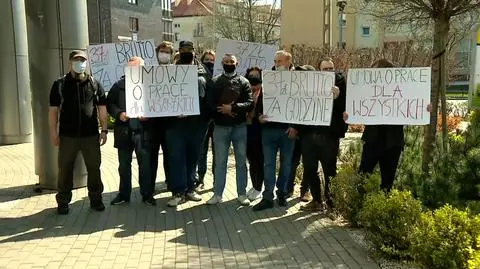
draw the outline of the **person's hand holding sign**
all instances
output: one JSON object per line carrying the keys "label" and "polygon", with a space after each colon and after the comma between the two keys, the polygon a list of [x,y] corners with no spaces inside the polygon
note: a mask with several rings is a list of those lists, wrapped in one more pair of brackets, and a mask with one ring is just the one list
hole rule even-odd
{"label": "person's hand holding sign", "polygon": [[268,122],[268,116],[266,115],[259,115],[259,122],[262,124],[266,124],[264,123]]}
{"label": "person's hand holding sign", "polygon": [[333,98],[334,99],[338,98],[338,97],[340,93],[340,91],[338,87],[337,86],[333,86],[331,90],[331,91]]}
{"label": "person's hand holding sign", "polygon": [[346,123],[347,122],[349,114],[347,114],[349,113],[345,111],[344,113],[343,111],[343,119]]}
{"label": "person's hand holding sign", "polygon": [[295,139],[297,136],[298,132],[295,128],[291,127],[290,127],[286,130],[286,134],[287,133],[289,138],[291,139]]}
{"label": "person's hand holding sign", "polygon": [[122,122],[125,122],[129,119],[127,115],[126,116],[126,112],[121,112],[119,118]]}
{"label": "person's hand holding sign", "polygon": [[217,106],[217,112],[224,114],[224,115],[228,115],[233,117],[232,110],[232,106],[233,102],[229,103],[231,104],[222,104],[221,106]]}

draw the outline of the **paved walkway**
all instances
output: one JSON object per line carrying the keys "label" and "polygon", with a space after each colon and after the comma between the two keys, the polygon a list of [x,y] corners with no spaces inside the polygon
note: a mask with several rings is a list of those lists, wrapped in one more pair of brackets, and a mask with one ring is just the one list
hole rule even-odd
{"label": "paved walkway", "polygon": [[[156,196],[158,202],[156,208],[142,205],[136,182],[131,204],[111,207],[108,203],[114,196],[118,188],[117,163],[116,153],[112,146],[112,135],[109,143],[102,148],[102,174],[105,187],[104,199],[107,206],[106,211],[101,213],[90,211],[86,187],[74,191],[70,214],[66,216],[56,215],[55,193],[48,191],[38,194],[33,191],[37,178],[34,173],[33,144],[9,146],[0,146],[0,268],[240,268],[380,268],[368,259],[365,252],[354,243],[346,231],[318,213],[299,212],[299,198],[290,200],[290,208],[285,212],[278,208],[260,213],[253,212],[249,207],[240,207],[236,200],[233,161],[230,165],[224,204],[216,206],[207,206],[203,203],[188,202],[177,209],[166,208],[169,193],[161,193]],[[204,202],[212,195],[207,190],[203,195]],[[211,187],[211,174],[208,174],[207,189]],[[159,171],[159,182],[163,180],[163,173]],[[163,183],[158,183],[156,188],[163,189]],[[134,175],[137,168],[134,164]]]}

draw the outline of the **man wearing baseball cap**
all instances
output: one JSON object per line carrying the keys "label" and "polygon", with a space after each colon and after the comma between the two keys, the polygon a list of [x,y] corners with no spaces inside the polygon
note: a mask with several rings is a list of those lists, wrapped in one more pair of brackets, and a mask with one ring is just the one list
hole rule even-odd
{"label": "man wearing baseball cap", "polygon": [[195,59],[195,53],[193,43],[189,41],[181,41],[179,45],[179,60],[175,63],[178,65],[193,65],[197,66],[198,74],[198,86],[200,105],[200,115],[190,116],[182,116],[169,118],[165,132],[166,138],[168,157],[168,165],[170,180],[169,186],[172,193],[172,197],[168,202],[168,206],[175,207],[187,200],[196,201],[201,201],[201,196],[195,192],[194,188],[195,180],[196,168],[200,151],[201,145],[206,133],[209,119],[206,106],[207,82],[207,73],[203,66],[199,61]]}
{"label": "man wearing baseball cap", "polygon": [[[50,93],[49,123],[51,139],[54,146],[58,146],[58,191],[56,198],[58,206],[57,213],[64,215],[69,213],[69,204],[72,198],[73,176],[75,161],[79,152],[83,155],[88,175],[87,185],[91,208],[96,211],[104,211],[105,207],[102,201],[103,184],[101,178],[100,167],[101,159],[100,146],[106,143],[107,137],[107,121],[106,96],[103,88],[92,76],[86,73],[87,65],[87,54],[79,50],[74,50],[69,54],[70,70],[66,75],[56,80],[53,84]],[[98,119],[99,117],[102,130],[100,134],[98,128]]]}

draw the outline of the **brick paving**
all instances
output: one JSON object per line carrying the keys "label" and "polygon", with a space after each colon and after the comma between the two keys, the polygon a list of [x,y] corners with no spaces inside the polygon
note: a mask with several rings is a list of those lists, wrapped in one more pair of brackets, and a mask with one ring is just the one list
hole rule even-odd
{"label": "brick paving", "polygon": [[[105,187],[104,201],[107,206],[106,212],[94,212],[89,209],[86,187],[74,191],[70,214],[66,216],[57,216],[54,192],[48,191],[38,194],[33,191],[38,180],[34,172],[33,144],[26,144],[10,146],[0,146],[0,268],[352,268],[379,268],[353,241],[345,229],[336,225],[329,219],[318,213],[306,213],[298,210],[300,205],[298,198],[291,199],[288,210],[275,209],[258,213],[252,211],[250,207],[241,207],[236,200],[234,161],[231,156],[224,203],[214,206],[208,206],[203,203],[211,196],[212,175],[207,173],[206,190],[203,194],[204,201],[199,203],[189,202],[180,206],[176,210],[165,206],[170,194],[165,192],[157,194],[157,207],[142,205],[136,177],[137,166],[133,164],[134,184],[131,203],[127,205],[110,206],[109,201],[114,198],[118,188],[117,157],[111,139],[102,149],[102,174]],[[157,189],[163,189],[163,172],[160,168]]]}

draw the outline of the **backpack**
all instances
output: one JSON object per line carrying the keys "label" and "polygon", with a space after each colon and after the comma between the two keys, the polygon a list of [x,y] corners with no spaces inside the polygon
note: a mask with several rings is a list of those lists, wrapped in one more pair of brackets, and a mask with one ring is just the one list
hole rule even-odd
{"label": "backpack", "polygon": [[[60,110],[61,111],[62,106],[64,102],[63,93],[66,76],[65,74],[64,76],[58,79],[57,78],[58,88],[57,86],[58,93],[61,99]],[[89,83],[91,84],[94,90],[94,97],[96,102],[98,103],[98,83],[93,77],[93,76],[88,74]]]}

